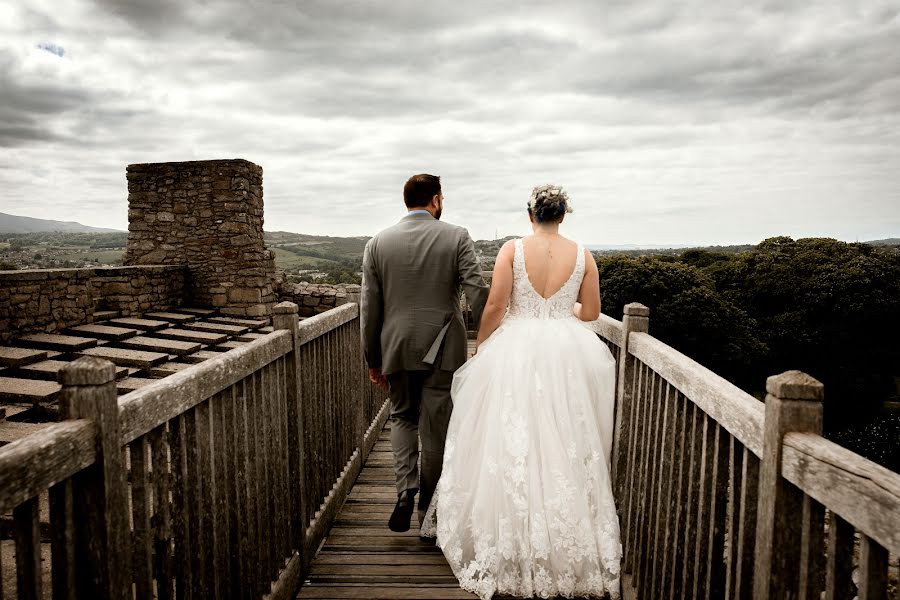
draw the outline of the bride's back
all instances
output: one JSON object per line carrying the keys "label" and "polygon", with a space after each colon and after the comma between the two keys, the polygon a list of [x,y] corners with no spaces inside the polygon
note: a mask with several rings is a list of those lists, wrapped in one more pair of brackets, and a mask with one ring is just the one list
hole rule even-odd
{"label": "bride's back", "polygon": [[568,281],[576,268],[578,257],[578,243],[557,234],[552,235],[531,235],[522,238],[526,273],[529,281],[534,290],[545,299],[551,297],[561,289]]}

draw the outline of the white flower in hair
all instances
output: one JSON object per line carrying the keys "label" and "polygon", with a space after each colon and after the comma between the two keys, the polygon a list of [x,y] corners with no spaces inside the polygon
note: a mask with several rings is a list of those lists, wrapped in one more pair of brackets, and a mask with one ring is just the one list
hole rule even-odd
{"label": "white flower in hair", "polygon": [[534,187],[528,203],[529,210],[533,210],[538,202],[547,202],[558,203],[564,205],[566,214],[573,211],[567,192],[560,186],[549,184]]}

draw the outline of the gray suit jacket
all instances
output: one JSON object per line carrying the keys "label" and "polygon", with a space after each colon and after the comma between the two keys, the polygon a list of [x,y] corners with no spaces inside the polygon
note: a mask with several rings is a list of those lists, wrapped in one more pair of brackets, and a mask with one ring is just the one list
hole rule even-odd
{"label": "gray suit jacket", "polygon": [[467,337],[459,300],[459,284],[463,286],[476,326],[480,320],[489,289],[483,278],[471,238],[466,229],[434,219],[430,214],[417,213],[405,216],[399,223],[380,232],[367,243],[364,253],[360,309],[362,336],[366,359],[370,367],[380,367],[385,375],[400,371],[429,370],[435,366],[448,371],[455,371],[467,359]]}

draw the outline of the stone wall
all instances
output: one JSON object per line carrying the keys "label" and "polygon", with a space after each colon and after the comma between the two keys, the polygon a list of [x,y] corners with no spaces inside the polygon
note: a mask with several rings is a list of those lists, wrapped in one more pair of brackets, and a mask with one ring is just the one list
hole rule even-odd
{"label": "stone wall", "polygon": [[147,267],[134,267],[0,271],[0,342],[6,342],[16,335],[34,332],[55,332],[73,326],[91,322],[97,310],[114,310],[125,316],[179,305],[185,283],[185,268],[176,266],[151,266]]}
{"label": "stone wall", "polygon": [[129,316],[163,308],[180,306],[184,295],[187,270],[182,266],[155,266],[97,268],[91,281],[94,292],[94,302],[95,310],[111,310],[119,312],[123,316]]}
{"label": "stone wall", "polygon": [[284,283],[278,291],[279,301],[289,301],[298,304],[300,317],[310,317],[346,303],[359,301],[360,286],[355,284],[313,284],[304,282],[294,284]]}
{"label": "stone wall", "polygon": [[126,265],[164,264],[186,265],[190,268],[185,301],[193,305],[217,307],[225,314],[257,316],[269,314],[275,299],[273,284],[275,276],[274,255],[265,248],[263,236],[263,196],[261,167],[242,159],[133,164],[127,167],[129,214],[129,237],[124,261]]}

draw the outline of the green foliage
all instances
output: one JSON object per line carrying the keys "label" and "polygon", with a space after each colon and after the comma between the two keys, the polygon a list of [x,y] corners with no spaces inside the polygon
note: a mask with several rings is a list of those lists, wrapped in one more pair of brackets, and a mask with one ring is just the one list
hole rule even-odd
{"label": "green foliage", "polygon": [[803,369],[826,384],[826,421],[833,421],[870,415],[880,400],[892,393],[894,376],[900,364],[900,346],[896,343],[900,332],[900,258],[896,254],[881,252],[869,244],[847,243],[827,238],[792,239],[788,236],[766,239],[751,251],[737,256],[731,261],[712,265],[707,270],[726,299],[745,308],[758,324],[760,337],[771,350],[757,366],[757,377],[790,369]]}
{"label": "green foliage", "polygon": [[624,304],[637,301],[651,308],[651,332],[654,336],[698,361],[714,371],[740,384],[742,373],[764,355],[765,346],[757,336],[755,323],[742,309],[724,299],[716,290],[713,280],[696,267],[661,257],[630,258],[620,256],[598,259],[598,266],[600,273],[603,312],[621,320]]}
{"label": "green foliage", "polygon": [[892,378],[900,371],[900,256],[881,247],[822,238],[793,239],[788,237],[769,238],[746,252],[731,253],[699,249],[687,250],[678,255],[631,258],[624,255],[598,258],[604,312],[620,319],[625,302],[641,302],[651,308],[651,333],[754,395],[761,396],[766,377],[791,369],[804,370],[826,384],[825,429],[834,430],[849,423],[869,420],[885,398],[896,392]]}

